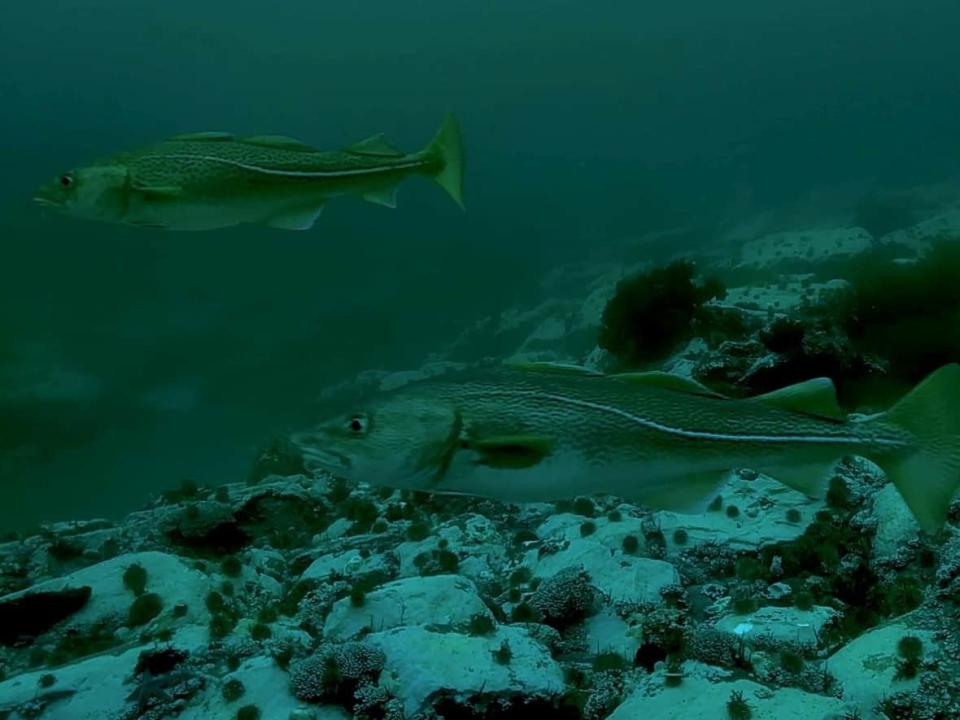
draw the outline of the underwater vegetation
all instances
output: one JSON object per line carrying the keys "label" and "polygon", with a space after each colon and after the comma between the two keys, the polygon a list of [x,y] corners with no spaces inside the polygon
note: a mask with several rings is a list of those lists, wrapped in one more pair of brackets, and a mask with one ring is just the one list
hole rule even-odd
{"label": "underwater vegetation", "polygon": [[637,274],[618,283],[615,295],[609,300],[603,311],[598,340],[599,346],[629,365],[637,365],[665,357],[681,343],[697,334],[709,316],[703,307],[708,301],[724,297],[725,289],[721,281],[715,278],[695,281],[695,265],[688,261],[677,261],[668,265]]}
{"label": "underwater vegetation", "polygon": [[839,325],[861,354],[873,353],[883,358],[889,365],[889,374],[905,383],[914,383],[941,365],[960,360],[960,334],[954,331],[960,323],[960,240],[947,240],[936,243],[925,256],[914,262],[892,262],[879,253],[867,253],[852,264],[847,278],[851,284],[851,293],[839,298],[830,306],[837,315]]}
{"label": "underwater vegetation", "polygon": [[731,395],[765,393],[816,377],[828,377],[834,382],[841,405],[851,409],[866,404],[881,410],[937,368],[960,360],[960,336],[953,330],[960,325],[960,288],[954,279],[960,276],[960,241],[943,237],[918,258],[910,248],[892,244],[880,245],[853,257],[807,270],[824,282],[837,278],[846,280],[846,288],[836,288],[802,304],[795,310],[769,317],[758,329],[746,323],[742,335],[722,344],[698,365],[694,375],[701,381]]}

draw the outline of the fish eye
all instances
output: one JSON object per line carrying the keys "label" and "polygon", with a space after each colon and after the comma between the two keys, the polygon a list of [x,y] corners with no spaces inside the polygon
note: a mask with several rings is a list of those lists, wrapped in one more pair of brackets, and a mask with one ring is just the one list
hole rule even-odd
{"label": "fish eye", "polygon": [[70,174],[63,174],[59,179],[59,183],[62,188],[68,188],[72,187],[74,183],[74,177]]}
{"label": "fish eye", "polygon": [[354,434],[361,434],[367,431],[368,423],[366,416],[359,414],[353,416],[348,420],[347,425],[348,429]]}

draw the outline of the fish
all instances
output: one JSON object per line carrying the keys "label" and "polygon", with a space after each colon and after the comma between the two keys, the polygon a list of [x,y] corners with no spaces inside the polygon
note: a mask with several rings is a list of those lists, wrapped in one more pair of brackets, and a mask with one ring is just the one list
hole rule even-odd
{"label": "fish", "polygon": [[75,217],[104,222],[179,231],[204,231],[251,223],[291,230],[311,229],[330,198],[345,195],[358,195],[369,202],[395,208],[397,186],[410,175],[425,175],[439,184],[461,208],[465,208],[463,185],[464,154],[460,126],[454,115],[446,114],[433,140],[422,150],[409,155],[395,148],[380,133],[338,151],[320,151],[292,138],[270,135],[239,138],[223,132],[205,132],[179,135],[139,149],[120,153],[62,174],[34,192],[34,202]]}
{"label": "fish", "polygon": [[480,496],[515,503],[553,501],[587,495],[611,495],[655,509],[702,512],[733,469],[752,469],[812,498],[824,496],[837,461],[852,455],[867,458],[884,470],[923,529],[931,533],[942,527],[960,482],[960,365],[950,363],[933,372],[886,412],[848,416],[839,405],[834,384],[827,378],[816,378],[759,396],[731,399],[687,378],[662,372],[600,374],[581,367],[550,363],[498,365],[439,376],[379,394],[290,436],[309,469],[368,484],[441,494]]}

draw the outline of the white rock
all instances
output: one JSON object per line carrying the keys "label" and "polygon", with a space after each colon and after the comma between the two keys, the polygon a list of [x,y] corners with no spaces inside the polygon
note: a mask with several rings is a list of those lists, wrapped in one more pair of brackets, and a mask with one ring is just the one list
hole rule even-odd
{"label": "white rock", "polygon": [[333,553],[321,556],[314,560],[301,575],[301,579],[309,579],[326,580],[332,573],[347,577],[364,574],[386,569],[386,563],[382,555],[376,554],[371,554],[364,558],[359,550],[354,549],[338,553]]}
{"label": "white rock", "polygon": [[873,498],[873,515],[877,520],[877,527],[873,543],[873,560],[882,563],[895,557],[908,542],[917,538],[919,526],[896,487],[892,483],[883,487]]}
{"label": "white rock", "polygon": [[133,689],[133,685],[124,685],[124,680],[132,674],[142,648],[136,647],[117,654],[105,654],[92,657],[52,670],[45,669],[16,676],[0,684],[0,708],[22,704],[37,697],[39,678],[49,673],[57,679],[49,691],[73,690],[75,694],[49,705],[43,715],[44,720],[97,720],[115,716],[126,707],[125,699]]}
{"label": "white rock", "polygon": [[775,233],[744,243],[741,249],[740,266],[765,267],[786,259],[798,259],[821,260],[838,255],[856,255],[869,249],[873,243],[873,237],[865,230],[858,227],[815,229],[804,231],[789,231]]}
{"label": "white rock", "polygon": [[147,571],[146,592],[158,594],[163,602],[163,615],[168,614],[176,604],[185,603],[188,611],[179,623],[206,623],[210,617],[205,605],[205,599],[211,585],[207,575],[191,567],[177,556],[153,551],[121,555],[58,578],[39,583],[28,589],[0,598],[0,602],[33,592],[50,591],[90,586],[92,590],[90,601],[79,611],[66,620],[70,627],[89,626],[103,620],[124,621],[136,596],[123,584],[124,571],[132,565],[139,564]]}
{"label": "white rock", "polygon": [[657,683],[651,682],[638,689],[608,716],[608,720],[635,720],[640,717],[661,720],[689,720],[693,718],[727,718],[726,705],[733,691],[740,691],[750,707],[752,720],[822,720],[832,713],[839,713],[845,706],[840,699],[807,693],[791,688],[782,688],[775,691],[748,680],[717,682],[711,671],[688,661],[684,666],[685,677],[677,687],[665,687],[661,677]]}
{"label": "white rock", "polygon": [[536,577],[547,578],[568,567],[583,566],[590,575],[591,583],[610,598],[613,602],[658,604],[663,602],[660,591],[664,587],[679,583],[679,576],[675,568],[667,562],[615,553],[605,545],[589,539],[579,539],[571,542],[567,548],[539,559],[533,572]]}
{"label": "white rock", "polygon": [[[407,627],[368,635],[365,641],[385,652],[387,658],[385,672],[392,675],[401,692],[401,698],[408,718],[424,708],[429,700],[440,693],[462,700],[476,694],[518,693],[529,696],[558,694],[564,691],[563,672],[544,647],[532,639],[522,627],[502,626],[495,635],[488,637],[474,637],[451,633],[437,633],[418,627]],[[513,656],[509,664],[501,665],[492,656],[504,640],[509,644]]]}
{"label": "white rock", "polygon": [[[193,703],[178,716],[182,720],[208,720],[212,718],[233,718],[238,708],[250,704],[256,705],[261,711],[261,717],[265,719],[285,720],[304,705],[289,692],[289,675],[277,666],[273,659],[267,656],[257,656],[246,660],[236,671],[223,676],[222,680],[209,682],[201,700]],[[343,708],[330,706],[313,706],[313,720],[346,720],[351,717]],[[222,695],[223,684],[234,678],[240,680],[244,687],[244,692],[240,699],[231,703],[226,702]]]}
{"label": "white rock", "polygon": [[606,652],[614,652],[626,658],[628,662],[632,661],[640,645],[640,639],[623,619],[611,610],[606,608],[588,618],[584,622],[587,646],[593,651]]}
{"label": "white rock", "polygon": [[752,639],[762,635],[766,635],[778,640],[814,646],[819,645],[819,639],[824,627],[839,614],[833,608],[817,606],[808,611],[803,611],[793,607],[766,606],[746,615],[729,615],[720,619],[715,626],[718,630],[738,635],[737,628],[743,625],[750,625],[750,630],[742,634],[746,643],[750,644]]}
{"label": "white rock", "polygon": [[827,664],[830,671],[842,686],[845,699],[870,708],[893,691],[913,691],[919,686],[919,677],[911,680],[895,680],[899,658],[898,643],[903,636],[912,635],[922,639],[924,655],[928,655],[936,645],[933,634],[929,631],[912,629],[901,623],[896,623],[868,631],[839,650],[829,658]]}
{"label": "white rock", "polygon": [[478,596],[474,584],[468,579],[455,575],[439,575],[427,577],[407,578],[389,583],[367,594],[363,607],[356,608],[347,597],[335,603],[324,624],[323,635],[325,639],[344,640],[354,637],[369,628],[380,631],[402,626],[450,626],[468,623],[473,615],[482,614],[490,618],[490,612]]}
{"label": "white rock", "polygon": [[[802,535],[815,516],[824,506],[824,500],[812,500],[773,479],[761,475],[753,480],[746,480],[737,473],[732,473],[729,479],[704,504],[718,495],[723,498],[724,510],[693,513],[682,513],[663,511],[656,513],[657,522],[664,535],[669,553],[674,554],[700,543],[717,542],[730,545],[733,550],[755,550],[773,544],[792,541]],[[674,541],[673,536],[676,529],[683,529],[687,534],[687,542],[679,547]],[[740,511],[736,518],[728,518],[725,509],[728,505],[735,505]],[[788,510],[796,510],[800,515],[799,521],[793,523],[786,518]]]}

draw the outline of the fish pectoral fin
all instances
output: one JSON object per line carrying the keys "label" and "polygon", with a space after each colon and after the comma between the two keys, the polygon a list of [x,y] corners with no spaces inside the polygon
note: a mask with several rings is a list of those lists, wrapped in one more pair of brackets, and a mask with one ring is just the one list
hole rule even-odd
{"label": "fish pectoral fin", "polygon": [[287,211],[268,220],[266,224],[275,228],[293,230],[307,230],[313,227],[314,223],[321,214],[325,205],[322,203],[317,206]]}
{"label": "fish pectoral fin", "polygon": [[505,361],[503,364],[511,369],[530,372],[583,376],[601,376],[603,374],[579,365],[567,363],[544,361],[537,362],[529,361]]}
{"label": "fish pectoral fin", "polygon": [[147,198],[152,198],[157,199],[178,197],[182,192],[181,186],[167,186],[147,185],[134,182],[131,186],[131,190]]}
{"label": "fish pectoral fin", "polygon": [[752,398],[791,411],[833,420],[844,421],[846,417],[838,402],[835,386],[829,378],[820,377],[795,384]]}
{"label": "fish pectoral fin", "polygon": [[231,134],[226,132],[210,131],[204,132],[189,133],[177,135],[167,139],[171,141],[232,141],[235,137]]}
{"label": "fish pectoral fin", "polygon": [[362,195],[363,199],[369,202],[385,206],[391,208],[396,208],[397,204],[397,187],[393,186],[385,189],[371,191],[367,192]]}
{"label": "fish pectoral fin", "polygon": [[384,134],[377,134],[348,146],[345,150],[350,153],[360,155],[383,157],[401,157],[405,154],[400,150],[392,146],[385,138]]}
{"label": "fish pectoral fin", "polygon": [[459,411],[455,411],[451,425],[450,431],[444,440],[425,447],[419,458],[418,469],[435,469],[429,481],[429,486],[433,488],[437,487],[447,475],[455,454],[461,446],[463,429],[464,425],[462,416]]}
{"label": "fish pectoral fin", "polygon": [[632,372],[615,374],[608,377],[626,382],[657,387],[683,393],[705,396],[720,399],[725,399],[725,397],[696,381],[685,377],[661,371],[652,371],[648,372]]}
{"label": "fish pectoral fin", "polygon": [[315,148],[310,146],[297,139],[280,135],[261,135],[241,138],[238,142],[249,145],[271,148],[288,150],[306,152],[320,152]]}
{"label": "fish pectoral fin", "polygon": [[492,436],[481,438],[473,438],[469,440],[468,447],[474,450],[479,456],[479,463],[488,466],[501,469],[521,469],[535,466],[551,453],[554,444],[551,438],[529,435],[516,435],[514,436]]}
{"label": "fish pectoral fin", "polygon": [[754,469],[792,489],[797,491],[808,497],[818,499],[824,497],[831,477],[837,461],[803,464],[778,466]]}

